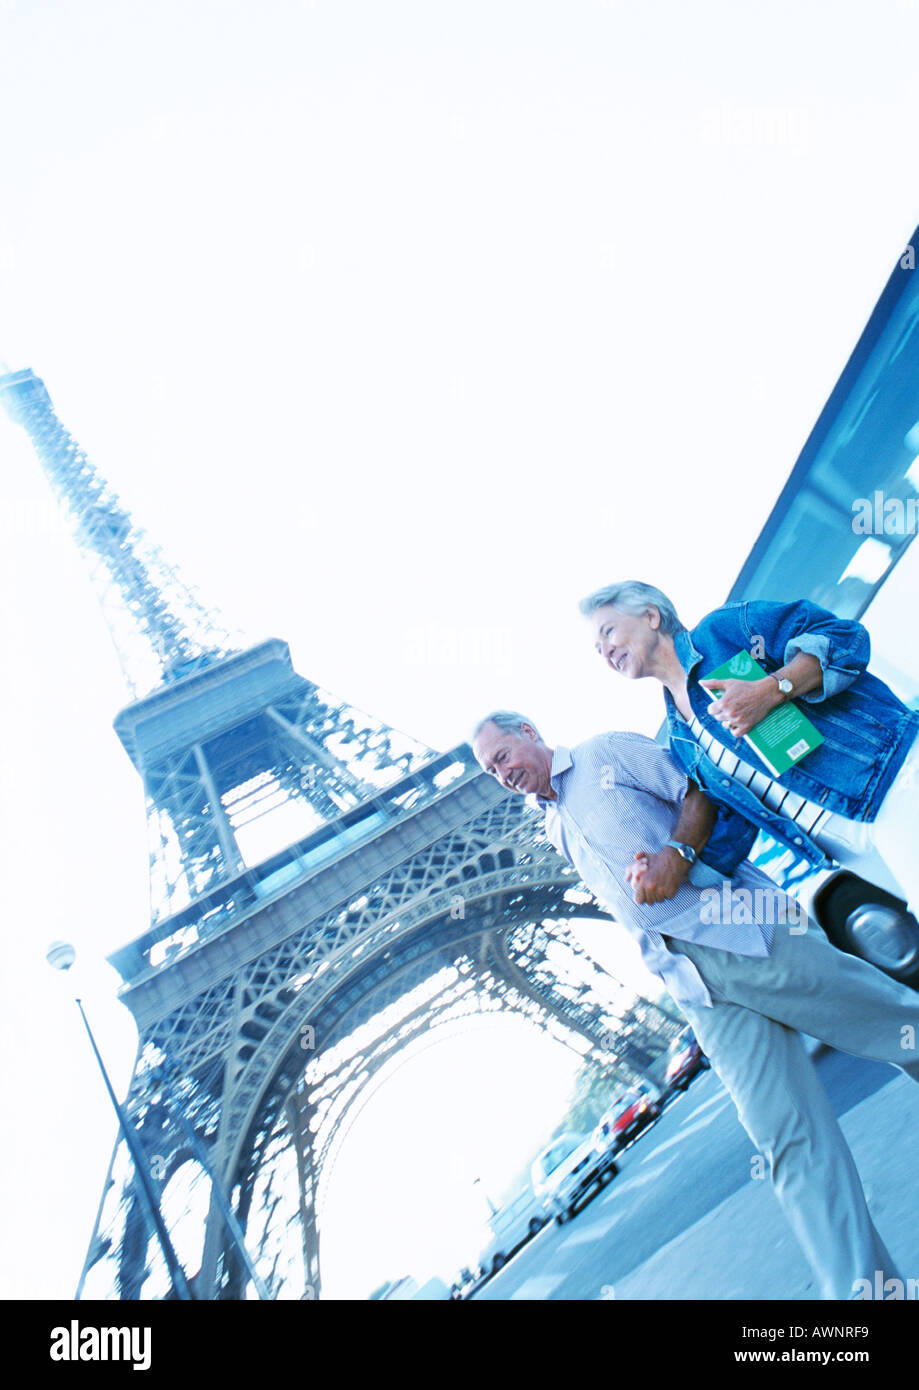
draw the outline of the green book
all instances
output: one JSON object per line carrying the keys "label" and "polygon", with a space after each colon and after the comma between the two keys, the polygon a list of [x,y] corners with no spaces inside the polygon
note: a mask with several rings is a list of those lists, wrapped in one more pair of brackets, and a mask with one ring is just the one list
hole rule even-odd
{"label": "green book", "polygon": [[[773,710],[743,737],[777,779],[825,740],[818,730],[801,712],[792,701]],[[704,680],[721,680],[732,679],[755,681],[769,674],[747,652],[741,651],[729,661],[705,676]],[[713,705],[721,696],[715,695]]]}

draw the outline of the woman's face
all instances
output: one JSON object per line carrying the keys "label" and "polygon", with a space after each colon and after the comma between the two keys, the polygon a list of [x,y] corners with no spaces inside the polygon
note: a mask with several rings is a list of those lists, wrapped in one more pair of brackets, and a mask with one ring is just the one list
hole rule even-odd
{"label": "woman's face", "polygon": [[590,617],[596,649],[610,668],[618,674],[635,679],[649,674],[648,659],[658,643],[660,616],[657,609],[652,608],[639,615],[626,613],[609,604],[596,610]]}

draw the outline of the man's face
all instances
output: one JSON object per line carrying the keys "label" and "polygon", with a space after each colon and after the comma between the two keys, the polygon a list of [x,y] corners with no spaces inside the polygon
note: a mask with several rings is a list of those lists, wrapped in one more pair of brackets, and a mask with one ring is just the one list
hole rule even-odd
{"label": "man's face", "polygon": [[539,738],[532,726],[524,724],[519,732],[503,730],[493,723],[487,723],[473,741],[473,750],[478,762],[486,772],[494,776],[506,789],[523,794],[536,794],[550,798],[554,795],[550,784],[551,752]]}
{"label": "man's face", "polygon": [[660,616],[655,608],[641,615],[625,613],[609,604],[596,610],[590,617],[596,649],[613,671],[633,679],[648,675],[648,659],[658,646]]}

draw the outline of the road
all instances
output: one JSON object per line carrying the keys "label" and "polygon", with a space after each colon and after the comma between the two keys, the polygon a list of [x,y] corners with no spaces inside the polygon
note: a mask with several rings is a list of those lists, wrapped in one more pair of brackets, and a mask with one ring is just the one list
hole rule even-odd
{"label": "road", "polygon": [[[701,1221],[718,1222],[721,1211],[733,1213],[723,1220],[744,1223],[743,1239],[761,1239],[772,1248],[789,1246],[780,1269],[793,1268],[801,1291],[797,1294],[768,1286],[745,1297],[815,1297],[806,1268],[773,1195],[766,1175],[757,1183],[762,1163],[739,1121],[730,1098],[714,1071],[705,1071],[669,1105],[658,1122],[637,1139],[621,1157],[620,1174],[568,1224],[550,1223],[472,1297],[476,1300],[591,1300],[622,1297],[623,1282],[679,1237],[684,1236],[685,1291],[672,1268],[668,1294],[636,1286],[630,1297],[702,1298],[731,1296],[707,1291],[707,1270],[692,1258],[693,1243],[684,1234]],[[825,1049],[815,1059],[819,1074],[863,1172],[851,1130],[871,1129],[865,1141],[884,1142],[877,1132],[877,1116],[904,1109],[919,1108],[918,1088],[894,1068]],[[755,1216],[748,1217],[744,1204],[755,1201]],[[738,1232],[720,1232],[729,1246]],[[887,1105],[886,1095],[897,1096],[898,1107]],[[750,1219],[758,1229],[751,1234]]]}

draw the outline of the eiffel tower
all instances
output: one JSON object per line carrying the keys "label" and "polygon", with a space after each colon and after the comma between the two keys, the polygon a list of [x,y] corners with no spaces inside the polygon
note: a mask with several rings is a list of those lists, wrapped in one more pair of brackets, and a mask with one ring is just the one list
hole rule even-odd
{"label": "eiffel tower", "polygon": [[[144,784],[149,834],[151,909],[149,928],[108,958],[124,980],[118,994],[137,1022],[139,1052],[123,1109],[149,1162],[149,1176],[168,1225],[182,1226],[188,1284],[197,1299],[320,1297],[320,1216],[330,1173],[355,1116],[401,1055],[429,1034],[463,1031],[490,1012],[513,1010],[625,1083],[654,1070],[684,1020],[595,970],[571,929],[572,918],[602,915],[591,896],[541,834],[541,816],[481,772],[467,743],[439,753],[350,706],[295,672],[285,641],[248,643],[226,630],[158,550],[61,424],[42,381],[27,369],[0,376],[0,395],[10,417],[24,427],[91,570],[132,699],[113,721],[115,730]],[[145,1210],[127,1144],[118,1136],[76,1297],[137,1299],[178,1296]],[[559,951],[574,968],[559,972]]]}

